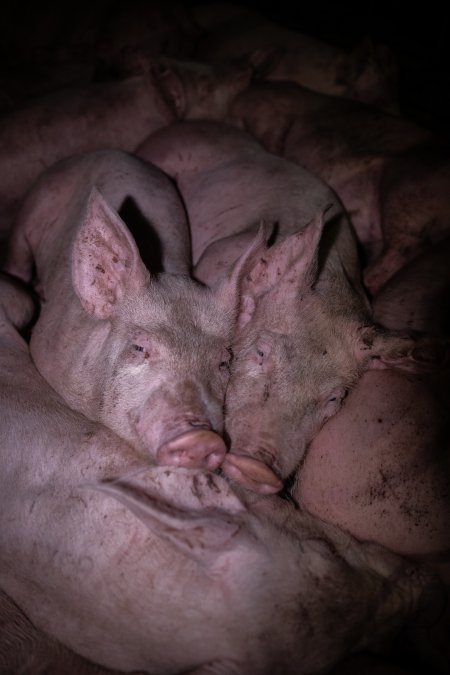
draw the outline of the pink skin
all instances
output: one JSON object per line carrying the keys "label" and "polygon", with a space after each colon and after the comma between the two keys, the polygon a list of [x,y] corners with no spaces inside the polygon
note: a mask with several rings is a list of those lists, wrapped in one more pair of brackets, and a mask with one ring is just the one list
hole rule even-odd
{"label": "pink skin", "polygon": [[[348,398],[341,412],[325,426],[312,442],[300,472],[295,495],[306,508],[326,519],[344,527],[360,538],[377,541],[402,554],[413,555],[437,554],[450,548],[449,530],[450,502],[448,492],[448,476],[450,469],[448,446],[448,370],[439,368],[427,376],[418,378],[383,370],[366,374]],[[437,334],[448,329],[448,301],[450,286],[448,267],[450,240],[399,272],[374,302],[376,316],[392,328],[408,327]]]}
{"label": "pink skin", "polygon": [[[249,135],[217,122],[177,122],[150,136],[138,150],[138,154],[156,164],[173,177],[186,205],[191,229],[195,276],[211,285],[217,283],[239,254],[262,220],[277,224],[276,243],[261,256],[244,280],[240,316],[233,346],[232,374],[226,396],[226,429],[231,441],[231,449],[222,467],[228,476],[254,490],[266,493],[279,491],[283,481],[298,465],[307,445],[326,420],[338,410],[349,388],[354,385],[366,368],[396,360],[396,366],[421,367],[412,353],[416,344],[404,336],[388,335],[375,329],[367,300],[359,281],[360,271],[356,245],[350,226],[335,195],[320,181],[293,164],[264,151]],[[319,242],[325,260],[318,275]],[[397,360],[398,351],[405,355]]]}
{"label": "pink skin", "polygon": [[[338,529],[306,515],[276,497],[243,499],[219,476],[197,469],[153,467],[115,434],[68,408],[34,368],[26,344],[4,314],[0,287],[0,397],[2,405],[0,444],[2,463],[0,498],[0,588],[22,609],[33,625],[24,629],[32,641],[38,629],[94,663],[108,668],[159,673],[233,673],[237,675],[272,675],[278,668],[287,675],[303,675],[328,669],[352,649],[359,649],[392,635],[421,605],[434,581],[425,571],[374,545],[362,545]],[[336,626],[334,616],[345,616],[347,620]]]}
{"label": "pink skin", "polygon": [[144,56],[141,60],[141,68],[145,71],[149,67],[156,68],[160,88],[174,107],[178,118],[185,119],[211,119],[220,120],[225,118],[235,97],[241,92],[246,90],[250,82],[253,70],[249,65],[230,62],[207,63],[200,61],[173,59],[159,56],[155,67],[152,63],[152,58],[148,59],[148,66]]}
{"label": "pink skin", "polygon": [[[348,398],[341,412],[327,423],[311,444],[298,476],[293,494],[303,508],[347,530],[360,539],[378,542],[403,555],[422,562],[439,574],[447,589],[450,585],[448,554],[450,547],[450,501],[448,487],[450,460],[448,432],[448,398],[449,372],[448,366],[424,377],[412,377],[388,371],[381,371],[365,374]],[[448,263],[450,240],[446,240],[396,274],[376,299],[374,304],[376,316],[392,328],[406,327],[435,334],[448,333],[450,280]],[[428,637],[430,653],[444,673],[449,666],[448,630],[450,619],[448,607]]]}
{"label": "pink skin", "polygon": [[[91,663],[79,656],[57,641],[36,628],[15,603],[4,593],[0,589],[0,665],[2,673],[22,673],[26,675],[43,672],[52,673],[64,673],[64,675],[121,675],[121,672],[103,668]],[[140,675],[136,671],[133,675]]]}
{"label": "pink skin", "polygon": [[148,136],[137,150],[139,156],[161,168],[174,179],[187,210],[192,242],[192,255],[196,277],[207,283],[214,284],[227,270],[258,230],[261,221],[266,221],[269,231],[275,222],[281,236],[290,234],[307,226],[317,214],[329,207],[325,215],[325,223],[339,217],[345,220],[342,205],[326,184],[294,164],[267,152],[255,138],[224,123],[209,120],[177,122]]}
{"label": "pink skin", "polygon": [[[221,465],[226,449],[220,434],[223,424],[222,406],[228,377],[229,346],[239,301],[239,279],[245,273],[246,253],[222,285],[213,292],[189,278],[189,242],[184,210],[174,187],[164,173],[123,152],[107,151],[78,156],[55,166],[41,178],[23,206],[11,238],[7,270],[29,282],[35,264],[37,287],[42,298],[41,314],[33,329],[30,347],[37,368],[73,408],[108,426],[139,450],[160,462],[186,466],[204,466],[212,470]],[[153,246],[157,246],[164,273],[154,278],[142,262],[135,241],[114,208],[119,210],[125,198],[134,202],[141,218],[151,225]]]}
{"label": "pink skin", "polygon": [[448,213],[450,208],[450,196],[444,186],[448,184],[450,165],[446,156],[439,148],[439,141],[427,130],[408,120],[384,114],[372,108],[320,95],[292,83],[282,82],[254,84],[235,99],[230,115],[230,120],[251,133],[269,149],[299,164],[324,180],[336,191],[345,206],[370,265],[365,272],[365,283],[371,293],[376,293],[392,274],[425,250],[428,245],[445,237],[449,231]]}
{"label": "pink skin", "polygon": [[332,96],[351,99],[372,104],[389,111],[399,112],[397,98],[394,94],[397,77],[397,67],[387,49],[375,47],[367,41],[356,46],[352,51],[328,44],[317,39],[273,22],[253,10],[246,8],[219,9],[212,14],[207,5],[194,8],[194,17],[203,29],[196,47],[196,55],[203,60],[223,60],[247,58],[257,69],[259,77],[294,81],[310,89]]}
{"label": "pink skin", "polygon": [[[251,489],[266,493],[279,490],[283,480],[296,470],[308,445],[326,421],[338,412],[347,394],[366,370],[374,368],[394,368],[411,372],[428,372],[445,360],[449,344],[375,327],[363,295],[356,292],[357,285],[349,285],[347,248],[345,229],[338,233],[317,278],[315,268],[315,254],[318,243],[325,248],[333,229],[330,225],[320,240],[321,227],[318,223],[306,230],[302,236],[292,236],[271,247],[247,278],[248,286],[244,290],[252,300],[254,312],[238,329],[233,346],[234,357],[226,398],[225,429],[231,440],[231,452],[227,454],[221,470]],[[274,472],[275,477],[268,481],[268,467]]]}
{"label": "pink skin", "polygon": [[175,110],[160,89],[153,73],[117,82],[98,83],[51,93],[28,102],[3,118],[0,133],[0,215],[0,238],[4,238],[11,225],[22,197],[44,170],[58,160],[73,154],[108,147],[132,152],[149,132],[165,126],[175,119]]}

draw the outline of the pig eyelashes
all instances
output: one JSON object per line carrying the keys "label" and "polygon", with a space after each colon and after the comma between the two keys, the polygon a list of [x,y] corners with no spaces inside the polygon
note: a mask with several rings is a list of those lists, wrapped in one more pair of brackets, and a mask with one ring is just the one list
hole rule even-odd
{"label": "pig eyelashes", "polygon": [[272,350],[271,345],[267,341],[263,340],[258,340],[249,347],[241,352],[240,357],[245,359],[257,366],[262,367],[267,363],[269,357]]}
{"label": "pig eyelashes", "polygon": [[230,346],[223,351],[221,359],[219,363],[219,371],[225,376],[229,377],[231,369],[231,363],[233,359],[233,352]]}
{"label": "pig eyelashes", "polygon": [[136,362],[155,361],[159,359],[161,355],[158,346],[148,336],[144,336],[141,338],[140,336],[134,339],[133,339],[129,348],[128,352],[131,358]]}
{"label": "pig eyelashes", "polygon": [[322,403],[322,417],[324,421],[329,418],[333,416],[341,408],[342,404],[348,393],[348,389],[344,387],[339,387],[331,392]]}

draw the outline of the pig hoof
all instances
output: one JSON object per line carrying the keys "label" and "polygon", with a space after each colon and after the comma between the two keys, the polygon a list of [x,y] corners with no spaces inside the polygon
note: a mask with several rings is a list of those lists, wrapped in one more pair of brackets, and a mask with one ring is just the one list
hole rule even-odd
{"label": "pig hoof", "polygon": [[271,494],[279,492],[283,488],[283,483],[269,467],[259,460],[248,456],[229,453],[226,456],[222,465],[222,469],[225,475],[251,490],[263,494]]}
{"label": "pig hoof", "polygon": [[193,468],[202,468],[212,471],[216,470],[222,463],[225,456],[226,450],[225,444],[221,437],[211,430],[203,429],[185,433],[175,438],[161,446],[156,457],[159,465],[169,465]]}

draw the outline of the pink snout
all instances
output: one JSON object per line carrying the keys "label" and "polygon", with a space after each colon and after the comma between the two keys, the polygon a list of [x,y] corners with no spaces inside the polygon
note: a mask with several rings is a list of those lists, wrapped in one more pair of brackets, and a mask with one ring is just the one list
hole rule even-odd
{"label": "pink snout", "polygon": [[258,459],[253,457],[229,452],[226,456],[222,469],[223,473],[242,485],[255,492],[263,494],[271,494],[279,492],[283,488],[283,483],[271,468]]}
{"label": "pink snout", "polygon": [[157,460],[160,465],[171,465],[192,468],[202,468],[212,471],[216,469],[221,465],[226,453],[226,447],[221,437],[211,430],[205,429],[197,429],[183,434],[162,445],[158,451]]}

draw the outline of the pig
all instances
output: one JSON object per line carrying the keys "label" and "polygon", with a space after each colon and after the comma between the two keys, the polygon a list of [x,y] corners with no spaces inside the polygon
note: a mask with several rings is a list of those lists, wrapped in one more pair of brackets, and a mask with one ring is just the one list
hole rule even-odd
{"label": "pig", "polygon": [[[185,120],[175,122],[149,135],[136,151],[136,155],[156,165],[174,179],[186,207],[191,236],[192,258],[197,278],[206,283],[215,283],[239,254],[240,250],[255,236],[261,221],[266,221],[268,226],[276,222],[281,235],[286,235],[304,227],[320,212],[331,206],[326,213],[325,222],[346,217],[342,205],[336,195],[324,182],[292,163],[265,151],[260,143],[249,134],[220,121],[210,120]],[[215,263],[209,266],[207,260],[213,258]]]}
{"label": "pig", "polygon": [[[328,422],[312,442],[298,475],[294,494],[302,506],[328,520],[345,528],[361,539],[374,540],[404,555],[436,555],[450,548],[450,495],[448,487],[450,464],[448,429],[448,367],[439,372],[419,377],[381,370],[366,374],[360,381],[337,416]],[[396,274],[374,301],[374,314],[388,326],[448,335],[450,327],[448,304],[450,281],[448,266],[450,243],[448,239]]]}
{"label": "pig", "polygon": [[[31,333],[30,350],[39,371],[72,408],[102,422],[158,463],[218,468],[226,451],[220,434],[223,422],[222,407],[229,369],[231,335],[239,301],[239,279],[254,248],[253,242],[220,289],[213,291],[190,278],[190,251],[185,213],[179,195],[168,177],[160,169],[121,151],[108,150],[77,155],[53,166],[42,176],[26,198],[11,235],[6,270],[28,282],[33,281],[43,301],[39,317]],[[148,270],[139,254],[139,250],[119,211],[128,219],[146,246]]]}
{"label": "pig", "polygon": [[247,58],[248,62],[256,68],[256,74],[261,78],[291,80],[314,91],[336,97],[349,99],[373,105],[388,112],[399,113],[397,85],[398,81],[398,67],[391,51],[385,45],[375,45],[368,39],[364,39],[351,50],[326,43],[319,39],[271,21],[255,10],[230,3],[213,3],[192,8],[194,18],[203,29],[199,36],[194,54],[197,58],[207,61],[214,61]]}
{"label": "pig", "polygon": [[192,59],[182,59],[161,55],[157,57],[145,50],[133,49],[123,54],[119,66],[120,76],[127,77],[144,74],[150,70],[156,73],[159,86],[175,110],[177,119],[211,119],[220,120],[226,117],[235,97],[249,86],[253,72],[251,64],[235,62],[220,62],[212,64]]}
{"label": "pig", "polygon": [[20,609],[5,593],[0,590],[0,672],[4,675],[54,675],[60,673],[67,675],[120,675],[119,671],[113,671],[102,668],[83,659],[35,627]]}
{"label": "pig", "polygon": [[419,369],[421,356],[416,343],[410,336],[385,331],[374,323],[369,302],[360,281],[360,266],[355,237],[340,201],[327,186],[293,164],[264,151],[256,141],[243,132],[213,121],[177,122],[151,136],[137,149],[137,154],[156,164],[173,177],[186,205],[191,231],[195,276],[211,286],[220,280],[252,239],[261,219],[277,225],[275,243],[258,258],[242,281],[242,301],[233,343],[233,357],[225,404],[225,431],[230,440],[230,450],[221,468],[230,477],[249,488],[266,493],[280,490],[285,479],[296,469],[309,442],[325,421],[338,411],[348,391],[367,368],[380,364]]}
{"label": "pig", "polygon": [[[156,467],[108,429],[69,408],[33,365],[27,345],[17,329],[23,328],[30,315],[29,299],[18,285],[4,292],[4,283],[14,284],[12,277],[0,283],[0,402],[3,422],[0,431],[2,465],[0,499],[0,587],[27,616],[35,628],[102,668],[144,671],[161,675],[221,673],[232,675],[302,675],[324,671],[348,653],[386,639],[422,613],[434,596],[435,580],[422,566],[407,562],[380,546],[360,543],[339,529],[300,511],[277,496],[262,497],[233,488],[223,477],[205,470],[180,467]],[[11,297],[14,301],[14,316],[10,316]]]}
{"label": "pig", "polygon": [[83,87],[56,91],[29,101],[3,117],[0,132],[0,240],[6,238],[25,194],[43,171],[57,161],[76,153],[100,149],[115,148],[131,152],[151,132],[175,120],[175,110],[160,89],[155,75],[149,72],[145,75],[129,78],[117,82],[91,83]]}
{"label": "pig", "polygon": [[[329,421],[312,441],[296,479],[292,493],[302,508],[345,529],[362,540],[380,543],[392,550],[426,565],[440,577],[445,585],[441,594],[447,598],[447,608],[430,633],[431,643],[427,649],[427,657],[432,659],[437,672],[448,672],[450,667],[448,590],[450,586],[450,570],[448,559],[450,544],[450,496],[449,487],[450,465],[448,411],[449,366],[441,371],[419,377],[383,370],[366,373],[349,396],[343,408],[336,417]],[[398,272],[374,300],[374,314],[386,325],[398,329],[406,327],[437,335],[450,333],[449,297],[450,281],[448,266],[450,243],[447,239]]]}
{"label": "pig", "polygon": [[425,250],[428,245],[446,237],[449,232],[448,214],[450,207],[447,186],[450,176],[449,155],[438,136],[412,121],[384,114],[370,107],[316,94],[291,82],[254,83],[234,99],[228,120],[257,137],[266,148],[296,162],[328,183],[339,195],[351,219],[365,255],[364,283],[372,295],[377,293],[390,276]]}

